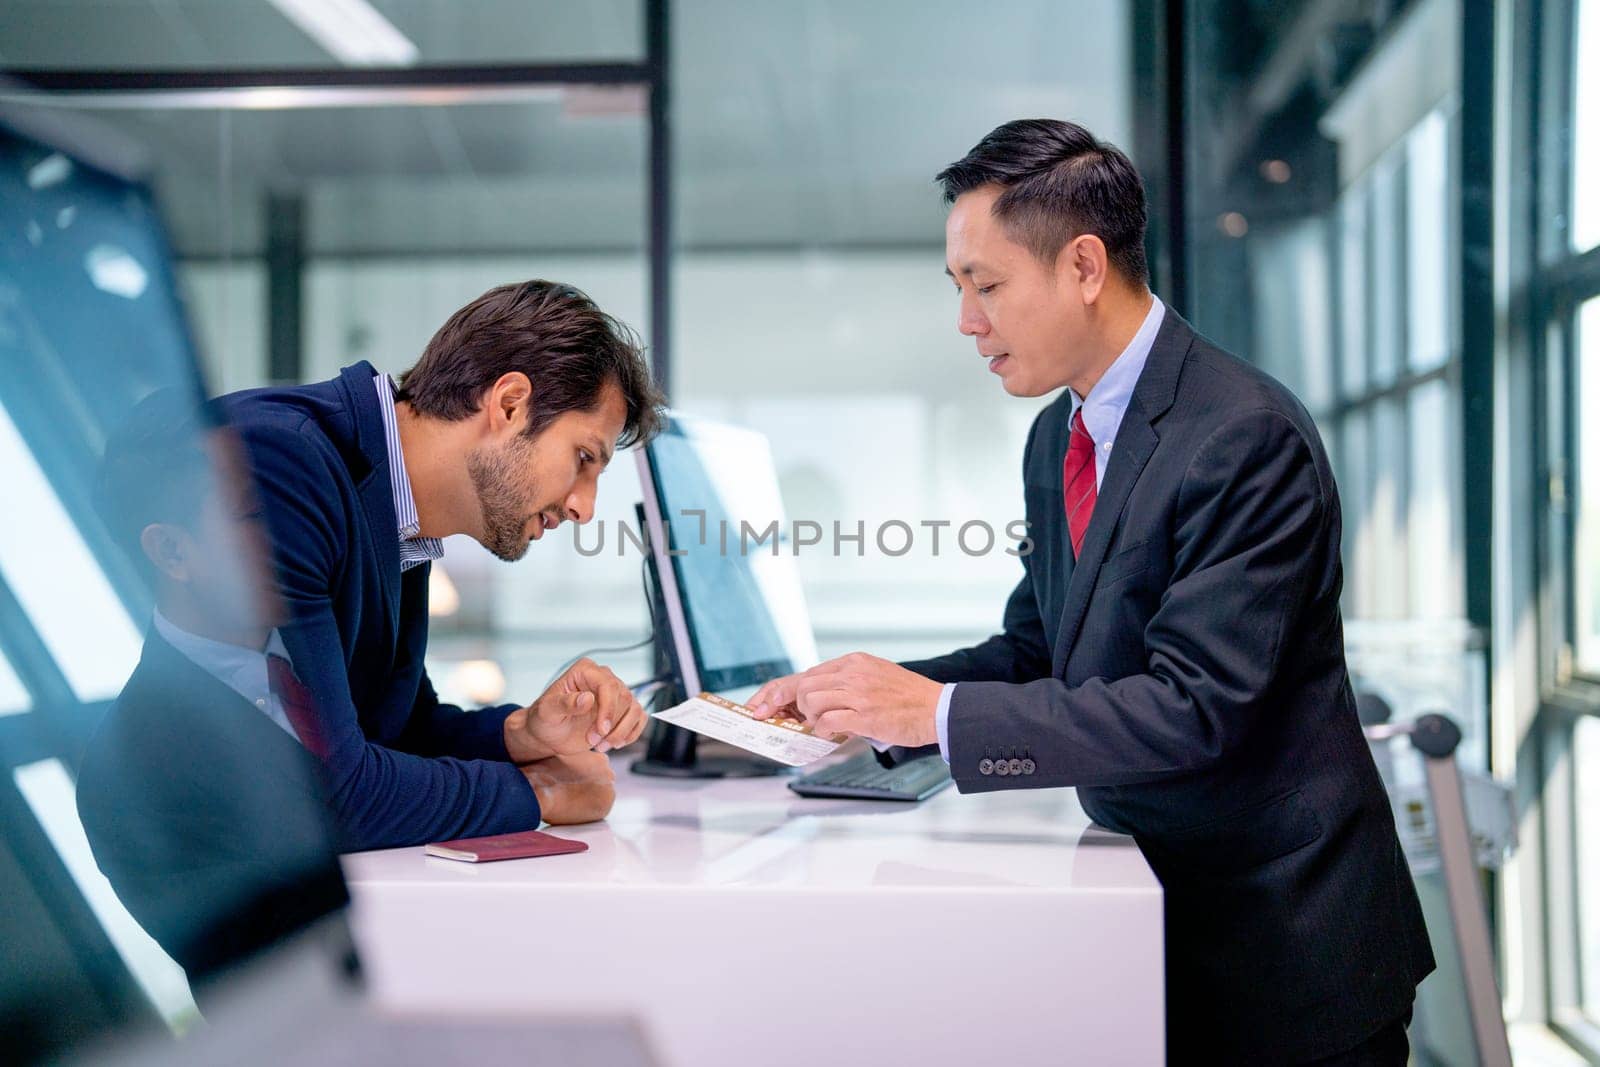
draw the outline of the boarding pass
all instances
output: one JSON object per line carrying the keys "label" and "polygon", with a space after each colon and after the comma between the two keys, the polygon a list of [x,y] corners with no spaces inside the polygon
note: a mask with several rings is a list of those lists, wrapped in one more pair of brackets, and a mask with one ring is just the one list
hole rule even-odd
{"label": "boarding pass", "polygon": [[756,719],[749,708],[709,693],[702,693],[658,714],[654,718],[736,746],[764,757],[792,766],[802,766],[832,753],[840,744],[812,735],[809,726],[790,718]]}

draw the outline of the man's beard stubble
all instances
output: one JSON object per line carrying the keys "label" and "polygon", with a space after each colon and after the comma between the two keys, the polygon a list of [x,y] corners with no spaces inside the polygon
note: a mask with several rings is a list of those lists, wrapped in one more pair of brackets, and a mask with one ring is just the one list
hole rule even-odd
{"label": "man's beard stubble", "polygon": [[520,560],[527,552],[530,542],[525,532],[535,513],[524,511],[517,488],[517,473],[530,462],[532,448],[519,443],[506,449],[492,452],[479,448],[468,454],[467,466],[481,509],[484,532],[482,543],[495,557],[508,562]]}

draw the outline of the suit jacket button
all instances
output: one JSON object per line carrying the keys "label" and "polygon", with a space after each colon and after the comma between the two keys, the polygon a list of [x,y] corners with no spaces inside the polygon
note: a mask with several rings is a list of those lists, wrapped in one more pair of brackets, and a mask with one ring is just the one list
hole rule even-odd
{"label": "suit jacket button", "polygon": [[1013,757],[1009,762],[1009,773],[1013,775],[1021,775],[1023,772],[1023,765],[1021,760]]}
{"label": "suit jacket button", "polygon": [[992,775],[994,771],[995,765],[993,759],[985,758],[978,763],[978,770],[981,775]]}
{"label": "suit jacket button", "polygon": [[1025,775],[1030,775],[1034,773],[1036,769],[1036,763],[1030,758],[1026,758],[1022,760],[1022,773]]}
{"label": "suit jacket button", "polygon": [[1003,759],[995,761],[994,770],[996,775],[1005,776],[1011,773],[1010,768],[1009,761]]}

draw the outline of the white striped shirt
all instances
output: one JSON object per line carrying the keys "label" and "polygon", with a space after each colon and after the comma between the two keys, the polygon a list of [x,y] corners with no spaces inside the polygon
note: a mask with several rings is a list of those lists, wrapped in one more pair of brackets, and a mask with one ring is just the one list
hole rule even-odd
{"label": "white striped shirt", "polygon": [[436,538],[418,537],[420,524],[400,442],[396,418],[394,384],[388,376],[382,373],[373,376],[382,416],[399,540],[400,567],[402,572],[420,564],[441,558],[443,554],[442,540]]}

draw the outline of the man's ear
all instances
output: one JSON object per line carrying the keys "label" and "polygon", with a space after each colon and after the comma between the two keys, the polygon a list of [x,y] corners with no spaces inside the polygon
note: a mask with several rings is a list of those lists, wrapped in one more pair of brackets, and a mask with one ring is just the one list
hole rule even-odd
{"label": "man's ear", "polygon": [[188,533],[180,527],[171,524],[153,523],[141,530],[139,541],[142,550],[158,571],[175,581],[186,582],[191,576],[189,564],[193,545]]}
{"label": "man's ear", "polygon": [[1092,234],[1082,234],[1068,242],[1059,253],[1057,261],[1057,275],[1071,281],[1085,304],[1094,304],[1106,286],[1109,259],[1103,240]]}
{"label": "man's ear", "polygon": [[520,433],[528,418],[532,392],[531,382],[527,375],[517,370],[503,375],[490,387],[484,408],[490,418],[490,431],[498,437],[508,430]]}

